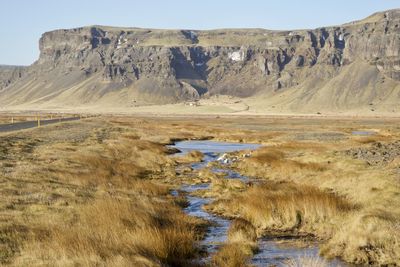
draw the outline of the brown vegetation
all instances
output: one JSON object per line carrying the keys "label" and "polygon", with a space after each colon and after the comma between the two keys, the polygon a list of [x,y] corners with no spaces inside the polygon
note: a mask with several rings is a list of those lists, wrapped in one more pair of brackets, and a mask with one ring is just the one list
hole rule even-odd
{"label": "brown vegetation", "polygon": [[314,187],[297,185],[292,183],[272,183],[255,186],[240,194],[231,199],[217,201],[207,207],[214,212],[230,216],[239,216],[250,222],[257,230],[259,236],[267,234],[269,235],[307,234],[313,234],[318,233],[322,236],[330,233],[325,233],[333,226],[337,218],[343,216],[353,208],[350,204],[338,197],[332,194],[326,193]]}
{"label": "brown vegetation", "polygon": [[292,259],[287,261],[286,263],[288,267],[325,267],[330,265],[324,260],[322,260],[319,258],[305,255],[297,259]]}
{"label": "brown vegetation", "polygon": [[198,238],[195,232],[196,220],[184,215],[177,207],[167,203],[155,203],[150,199],[141,198],[134,201],[110,198],[105,198],[77,208],[76,220],[66,222],[62,224],[55,224],[55,222],[45,222],[45,228],[49,229],[45,236],[35,236],[34,242],[25,245],[20,257],[13,264],[18,265],[52,265],[62,266],[74,264],[93,266],[103,264],[110,266],[119,266],[123,263],[138,266],[157,266],[163,264],[169,264],[175,266],[188,266],[186,259],[194,257],[196,250],[195,243]]}
{"label": "brown vegetation", "polygon": [[222,246],[217,253],[213,256],[212,261],[212,266],[223,267],[245,267],[250,266],[248,262],[252,255],[252,252],[246,251],[244,247],[237,243],[229,243]]}
{"label": "brown vegetation", "polygon": [[177,162],[182,163],[189,163],[198,162],[202,160],[204,156],[200,151],[190,151],[190,152],[183,156],[180,156],[176,157]]}
{"label": "brown vegetation", "polygon": [[212,260],[213,265],[218,266],[230,267],[237,266],[250,266],[249,261],[254,253],[257,251],[257,239],[256,228],[249,222],[241,218],[238,218],[233,220],[229,228],[228,233],[228,239],[227,243],[223,245],[213,257]]}
{"label": "brown vegetation", "polygon": [[320,252],[329,257],[341,257],[347,261],[362,264],[400,265],[398,222],[400,218],[399,203],[398,168],[396,158],[375,166],[361,159],[354,160],[344,152],[351,148],[357,149],[361,145],[365,153],[380,157],[372,150],[380,142],[389,143],[399,137],[399,131],[389,124],[380,127],[380,136],[350,136],[339,141],[300,142],[286,136],[286,140],[270,144],[253,153],[250,158],[245,158],[234,166],[241,172],[264,180],[260,186],[256,185],[241,194],[231,194],[207,207],[212,211],[228,216],[239,216],[249,221],[257,228],[259,233],[273,235],[290,234],[294,235],[311,234],[325,241]]}
{"label": "brown vegetation", "polygon": [[[192,118],[150,118],[104,117],[43,127],[42,128],[0,135],[0,260],[1,264],[22,265],[69,265],[132,266],[190,265],[197,254],[197,242],[202,236],[205,223],[184,214],[179,208],[187,204],[183,195],[172,197],[169,190],[179,188],[181,182],[212,182],[211,189],[200,194],[215,197],[216,201],[208,206],[209,210],[235,219],[229,231],[229,239],[211,259],[215,266],[246,266],[256,248],[254,230],[257,235],[314,236],[322,241],[321,252],[328,257],[341,257],[347,261],[364,264],[400,265],[399,229],[400,213],[398,159],[378,165],[369,165],[361,159],[355,159],[345,153],[348,149],[361,147],[368,150],[376,142],[390,142],[399,138],[398,122],[381,120],[364,121],[323,119],[319,120],[263,118],[205,118],[194,122]],[[206,170],[199,173],[189,168],[186,172],[176,173],[177,164],[185,164],[201,159],[202,155],[196,152],[184,158],[170,157],[171,150],[163,146],[175,140],[210,138],[221,140],[263,143],[264,147],[232,165],[236,170],[257,179],[248,185],[238,180],[227,180]],[[352,136],[351,131],[359,129],[379,129],[379,137]],[[322,263],[307,259],[309,265]]]}
{"label": "brown vegetation", "polygon": [[246,162],[239,163],[238,167],[248,175],[253,176],[259,176],[263,177],[267,174],[266,169],[272,170],[268,176],[268,178],[283,178],[288,179],[293,178],[293,175],[307,175],[311,173],[320,172],[326,170],[326,163],[312,162],[305,162],[295,159],[289,159],[284,151],[286,151],[285,147],[278,149],[274,147],[267,147],[262,148],[258,150],[249,158],[244,161]]}
{"label": "brown vegetation", "polygon": [[1,236],[0,257],[1,262],[17,266],[26,265],[34,266],[43,265],[62,266],[77,265],[92,266],[96,265],[119,266],[158,266],[162,265],[187,266],[190,259],[197,256],[197,241],[201,238],[205,223],[199,220],[184,214],[176,204],[183,200],[169,196],[170,186],[162,181],[167,177],[174,178],[175,161],[168,155],[169,151],[164,145],[143,139],[132,126],[105,123],[102,119],[82,122],[66,123],[18,133],[2,136],[3,158],[2,199],[0,232]]}
{"label": "brown vegetation", "polygon": [[247,243],[251,245],[255,245],[256,244],[257,236],[255,227],[249,222],[241,218],[238,218],[233,220],[230,226],[228,233],[228,238],[229,242],[233,243],[237,242],[238,243]]}

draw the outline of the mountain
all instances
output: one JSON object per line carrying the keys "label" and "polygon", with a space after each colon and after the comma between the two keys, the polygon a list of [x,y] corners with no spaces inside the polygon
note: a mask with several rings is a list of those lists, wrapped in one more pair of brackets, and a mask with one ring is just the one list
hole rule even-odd
{"label": "mountain", "polygon": [[250,103],[254,103],[254,110],[269,110],[301,112],[348,110],[374,110],[388,112],[397,112],[400,96],[400,9],[373,14],[365,19],[338,26],[325,27],[309,30],[276,31],[261,29],[177,30],[167,30],[94,26],[51,31],[43,34],[39,42],[40,58],[29,67],[0,67],[0,105],[5,108],[18,106],[25,107],[74,107],[85,106],[108,107],[129,107],[138,105],[174,103],[222,94],[245,98]]}
{"label": "mountain", "polygon": [[0,65],[0,90],[7,87],[17,80],[18,80],[22,77],[25,72],[26,67],[22,66],[21,66]]}

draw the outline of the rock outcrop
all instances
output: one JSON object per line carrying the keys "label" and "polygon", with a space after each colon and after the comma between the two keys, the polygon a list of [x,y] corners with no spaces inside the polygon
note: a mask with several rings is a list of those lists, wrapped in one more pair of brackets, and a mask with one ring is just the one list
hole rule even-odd
{"label": "rock outcrop", "polygon": [[17,80],[23,77],[26,68],[22,66],[16,66],[0,65],[0,91],[5,88],[7,87]]}
{"label": "rock outcrop", "polygon": [[279,105],[287,105],[293,110],[307,110],[306,105],[322,109],[327,107],[336,108],[366,107],[371,104],[393,109],[400,99],[399,93],[400,71],[400,10],[392,10],[385,12],[377,13],[363,20],[339,26],[320,28],[311,30],[274,31],[260,29],[214,30],[207,31],[187,30],[162,30],[97,26],[55,31],[44,33],[39,41],[40,57],[35,63],[24,69],[0,70],[0,105],[18,105],[23,104],[57,106],[92,105],[129,106],[139,103],[170,103],[217,94],[224,94],[242,97],[261,95]]}

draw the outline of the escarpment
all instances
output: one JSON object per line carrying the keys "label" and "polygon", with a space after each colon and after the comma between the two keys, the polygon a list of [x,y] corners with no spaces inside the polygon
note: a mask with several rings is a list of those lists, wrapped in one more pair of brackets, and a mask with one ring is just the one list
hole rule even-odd
{"label": "escarpment", "polygon": [[243,97],[263,97],[266,105],[284,105],[293,110],[307,110],[308,106],[315,108],[348,109],[355,107],[367,107],[372,104],[387,109],[393,109],[399,100],[400,62],[400,10],[391,10],[386,12],[377,13],[363,20],[342,25],[311,30],[276,31],[260,29],[234,29],[201,31],[197,30],[165,30],[95,26],[47,32],[42,35],[39,43],[40,57],[34,64],[23,69],[16,69],[12,72],[0,69],[0,104],[4,106],[26,104],[56,106],[102,105],[129,107],[135,105],[173,103],[221,94]]}

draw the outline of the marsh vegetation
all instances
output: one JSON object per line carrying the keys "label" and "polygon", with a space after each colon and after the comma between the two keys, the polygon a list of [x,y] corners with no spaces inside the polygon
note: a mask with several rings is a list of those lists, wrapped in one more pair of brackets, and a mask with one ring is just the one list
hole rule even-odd
{"label": "marsh vegetation", "polygon": [[[224,266],[251,266],[254,255],[259,252],[259,241],[264,238],[293,238],[304,244],[317,241],[322,255],[327,258],[339,257],[349,263],[386,265],[400,265],[400,160],[395,152],[381,161],[363,157],[369,153],[381,153],[378,143],[395,151],[400,132],[396,119],[375,119],[363,120],[337,119],[252,118],[234,117],[220,118],[204,117],[198,120],[186,117],[176,118],[124,117],[109,116],[86,119],[0,135],[0,198],[0,261],[2,265],[21,266],[193,266],[203,265]],[[201,161],[204,155],[198,151],[182,156],[171,154],[175,151],[167,146],[178,140],[209,139],[223,141],[263,144],[254,151],[229,152],[227,157],[232,163],[219,166],[249,177],[249,182],[227,180],[224,173],[214,173],[212,164],[200,171],[190,167],[192,163]],[[226,239],[212,255],[206,255],[201,243],[211,222],[184,213],[190,193],[180,191],[183,184],[195,184],[210,183],[210,187],[195,193],[199,197],[212,197],[213,201],[205,206],[205,211],[231,220]],[[300,259],[287,259],[286,264],[290,266],[323,266],[324,260],[304,257]],[[351,134],[355,131],[374,131],[374,135],[363,136]],[[208,256],[209,262],[200,261]]]}

